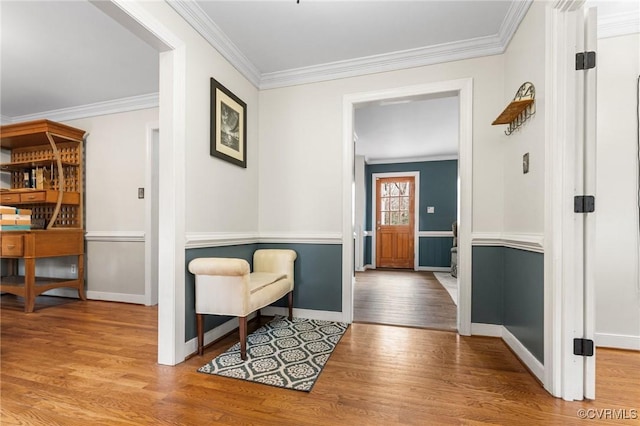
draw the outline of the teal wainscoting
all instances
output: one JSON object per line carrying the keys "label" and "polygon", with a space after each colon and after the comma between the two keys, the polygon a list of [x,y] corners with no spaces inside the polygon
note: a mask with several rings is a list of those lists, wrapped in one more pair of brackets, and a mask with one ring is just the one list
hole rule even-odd
{"label": "teal wainscoting", "polygon": [[451,249],[453,245],[453,237],[419,237],[419,266],[424,267],[450,267],[451,263]]}
{"label": "teal wainscoting", "polygon": [[504,301],[503,295],[504,287],[504,247],[477,247],[472,247],[472,311],[471,318],[473,323],[495,324],[502,325],[504,321],[504,311],[503,307]]}
{"label": "teal wainscoting", "polygon": [[479,323],[503,325],[542,363],[544,362],[544,267],[543,254],[534,252],[504,247],[474,246],[472,250],[472,323]]}
{"label": "teal wainscoting", "polygon": [[[261,248],[292,249],[296,251],[298,255],[295,264],[295,275],[294,308],[338,312],[342,312],[342,245],[338,244],[264,243],[192,249],[186,249],[185,314],[185,337],[187,342],[196,337],[195,310],[195,277],[188,270],[188,263],[195,258],[206,257],[225,257],[243,258],[251,264],[254,251]],[[205,321],[205,331],[210,330],[228,321],[230,317],[207,315]],[[279,306],[286,306],[286,300],[282,299],[272,305]]]}
{"label": "teal wainscoting", "polygon": [[509,248],[505,248],[504,299],[504,325],[540,362],[544,363],[544,254]]}

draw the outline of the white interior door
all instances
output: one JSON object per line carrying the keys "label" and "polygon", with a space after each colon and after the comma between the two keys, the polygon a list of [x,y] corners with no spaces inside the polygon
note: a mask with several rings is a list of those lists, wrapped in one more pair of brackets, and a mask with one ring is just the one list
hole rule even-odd
{"label": "white interior door", "polygon": [[[597,37],[596,31],[597,21],[596,8],[584,10],[580,8],[576,13],[576,54],[584,53],[583,60],[576,59],[576,122],[575,145],[575,196],[596,196],[596,66],[590,62],[595,60]],[[574,339],[583,339],[587,343],[581,347],[587,351],[587,355],[578,355],[574,353],[574,359],[581,370],[577,399],[595,399],[595,282],[595,259],[595,221],[596,207],[594,212],[574,213],[575,258],[576,314],[576,332]],[[586,69],[577,69],[582,66]]]}

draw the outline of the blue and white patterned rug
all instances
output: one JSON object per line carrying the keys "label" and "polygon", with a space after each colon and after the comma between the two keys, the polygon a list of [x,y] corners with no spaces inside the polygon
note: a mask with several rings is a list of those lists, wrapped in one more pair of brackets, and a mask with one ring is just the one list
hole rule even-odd
{"label": "blue and white patterned rug", "polygon": [[346,323],[295,318],[290,322],[287,317],[276,316],[272,321],[247,336],[247,361],[242,361],[240,357],[240,346],[239,342],[204,366],[198,369],[199,372],[236,378],[286,388],[309,392],[312,388],[335,347],[348,327]]}

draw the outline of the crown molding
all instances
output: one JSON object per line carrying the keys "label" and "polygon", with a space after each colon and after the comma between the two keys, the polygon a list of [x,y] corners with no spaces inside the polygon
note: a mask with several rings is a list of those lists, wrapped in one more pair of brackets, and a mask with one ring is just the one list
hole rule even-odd
{"label": "crown molding", "polygon": [[525,0],[521,1],[512,1],[498,32],[501,44],[504,52],[510,42],[533,2],[533,0]]}
{"label": "crown molding", "polygon": [[246,78],[256,87],[259,87],[261,76],[260,72],[255,66],[211,19],[195,1],[187,0],[179,0],[169,1],[165,1],[195,29],[198,33],[228,61]]}
{"label": "crown molding", "polygon": [[261,73],[210,18],[194,0],[177,0],[166,2],[213,47],[256,87],[262,90],[358,76],[369,74],[417,67],[447,62],[500,54],[503,53],[529,8],[533,0],[512,1],[497,34],[493,35],[455,42],[364,57],[269,73]]}
{"label": "crown molding", "polygon": [[604,15],[598,18],[598,23],[597,30],[599,39],[607,38],[626,35],[640,33],[640,12],[634,14],[630,13],[623,13]]}
{"label": "crown molding", "polygon": [[12,123],[12,121],[11,117],[10,117],[3,115],[0,114],[0,124],[8,124]]}
{"label": "crown molding", "polygon": [[42,119],[46,119],[62,122],[77,119],[132,111],[144,109],[155,108],[159,106],[159,97],[158,93],[148,94],[95,103],[73,107],[47,111],[31,114],[13,117],[9,118],[9,122],[14,123]]}
{"label": "crown molding", "polygon": [[259,88],[263,90],[359,76],[368,74],[392,71],[472,58],[501,54],[504,50],[498,35],[493,35],[479,38],[412,49],[365,57],[282,71],[262,74]]}
{"label": "crown molding", "polygon": [[366,165],[390,164],[403,163],[422,162],[441,161],[454,160],[458,160],[458,154],[452,154],[448,155],[426,156],[408,157],[396,158],[374,159],[365,159]]}

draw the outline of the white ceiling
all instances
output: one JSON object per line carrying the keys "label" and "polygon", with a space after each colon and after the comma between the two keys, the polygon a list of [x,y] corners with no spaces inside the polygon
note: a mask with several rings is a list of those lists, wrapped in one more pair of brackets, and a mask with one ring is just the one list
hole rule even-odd
{"label": "white ceiling", "polygon": [[418,99],[409,99],[387,102],[381,102],[355,109],[354,129],[357,136],[356,155],[363,155],[368,163],[387,161],[417,161],[436,158],[445,159],[457,158],[458,151],[459,113],[458,103],[460,99],[454,94],[447,94]]}
{"label": "white ceiling", "polygon": [[491,36],[498,34],[512,3],[507,1],[341,1],[317,1],[303,0],[298,4],[292,1],[197,1],[198,5],[250,60],[262,74],[366,57]]}
{"label": "white ceiling", "polygon": [[87,1],[11,1],[1,0],[0,5],[1,18],[0,43],[0,86],[1,92],[0,113],[6,117],[14,117],[158,92],[159,53]]}

